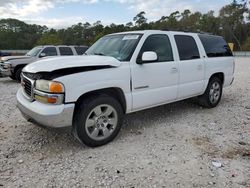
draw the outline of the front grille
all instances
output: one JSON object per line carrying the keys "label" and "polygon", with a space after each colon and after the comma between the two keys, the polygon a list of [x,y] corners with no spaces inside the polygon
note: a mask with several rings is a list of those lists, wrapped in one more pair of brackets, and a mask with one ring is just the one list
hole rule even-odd
{"label": "front grille", "polygon": [[41,75],[36,73],[31,73],[23,72],[22,74],[26,77],[32,80],[34,80],[41,79]]}
{"label": "front grille", "polygon": [[28,96],[32,98],[32,82],[24,77],[23,78],[23,87],[25,92]]}

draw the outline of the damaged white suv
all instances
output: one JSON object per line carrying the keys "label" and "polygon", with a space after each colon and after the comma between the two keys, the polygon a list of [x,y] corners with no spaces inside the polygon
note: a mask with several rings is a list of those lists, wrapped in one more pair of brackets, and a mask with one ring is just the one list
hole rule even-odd
{"label": "damaged white suv", "polygon": [[181,32],[157,31],[137,31],[113,34],[105,36],[99,40],[82,56],[65,57],[46,59],[30,64],[23,69],[21,87],[17,94],[18,107],[26,119],[38,124],[51,127],[57,127],[72,126],[74,135],[85,144],[92,147],[98,146],[108,143],[116,137],[121,127],[124,114],[133,112],[197,96],[201,105],[211,108],[217,106],[221,98],[223,87],[231,85],[234,79],[234,59],[230,49],[222,37],[213,35]]}

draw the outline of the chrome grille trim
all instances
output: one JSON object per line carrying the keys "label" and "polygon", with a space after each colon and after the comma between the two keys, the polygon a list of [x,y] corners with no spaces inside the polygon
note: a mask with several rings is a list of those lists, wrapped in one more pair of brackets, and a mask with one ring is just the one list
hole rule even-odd
{"label": "chrome grille trim", "polygon": [[33,101],[34,99],[34,85],[35,81],[29,78],[22,73],[21,76],[21,82],[25,84],[22,85],[23,89],[24,96],[30,101]]}

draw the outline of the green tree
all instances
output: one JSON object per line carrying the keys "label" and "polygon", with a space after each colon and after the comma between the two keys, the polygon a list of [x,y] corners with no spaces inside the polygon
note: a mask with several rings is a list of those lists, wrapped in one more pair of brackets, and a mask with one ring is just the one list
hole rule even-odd
{"label": "green tree", "polygon": [[147,18],[145,18],[145,14],[147,14],[143,11],[139,13],[133,18],[133,21],[135,21],[136,26],[140,27],[141,26],[147,22]]}
{"label": "green tree", "polygon": [[43,32],[47,31],[49,29],[45,26],[41,26],[33,24],[31,25],[15,19],[3,19],[1,20],[0,21],[0,49],[28,49],[32,48],[37,41],[41,36]]}
{"label": "green tree", "polygon": [[37,45],[59,45],[64,43],[62,41],[57,34],[49,33],[44,33],[40,39],[38,40]]}
{"label": "green tree", "polygon": [[236,49],[240,49],[240,45],[244,49],[249,49],[250,28],[248,2],[250,0],[233,0],[231,3],[221,8],[217,17],[212,10],[204,14],[197,12],[192,12],[189,10],[185,10],[182,12],[176,11],[162,17],[156,21],[147,22],[144,11],[137,14],[132,20],[136,23],[129,22],[126,24],[112,24],[104,26],[101,21],[97,21],[91,25],[89,22],[75,24],[67,28],[57,30],[55,29],[49,29],[45,26],[41,26],[33,24],[27,24],[21,21],[14,19],[0,19],[0,49],[29,49],[38,44],[54,44],[77,45],[90,45],[92,44],[101,37],[107,34],[133,30],[155,29],[166,30],[184,30],[196,32],[206,32],[221,35],[225,38],[227,42],[232,42],[236,44]]}
{"label": "green tree", "polygon": [[241,30],[245,27],[243,26],[245,23],[245,18],[244,14],[249,14],[249,10],[247,7],[247,1],[242,1],[239,3],[238,1],[234,0],[232,0],[234,1],[230,4],[223,7],[220,11],[220,17],[221,23],[220,27],[222,31],[222,35],[224,35],[226,39],[232,41],[236,44],[237,44],[237,48],[240,49],[240,44],[245,40],[247,36],[243,36],[242,33],[243,31]]}
{"label": "green tree", "polygon": [[248,37],[244,44],[243,43],[242,50],[246,51],[250,51],[250,37]]}

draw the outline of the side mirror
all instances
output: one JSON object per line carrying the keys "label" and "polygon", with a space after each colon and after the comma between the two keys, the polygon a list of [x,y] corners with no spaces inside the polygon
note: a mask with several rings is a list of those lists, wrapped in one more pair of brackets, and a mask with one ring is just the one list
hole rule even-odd
{"label": "side mirror", "polygon": [[142,63],[148,63],[157,61],[158,58],[156,53],[152,51],[147,51],[149,52],[144,52],[142,55]]}
{"label": "side mirror", "polygon": [[38,56],[41,58],[46,57],[46,53],[42,53]]}

